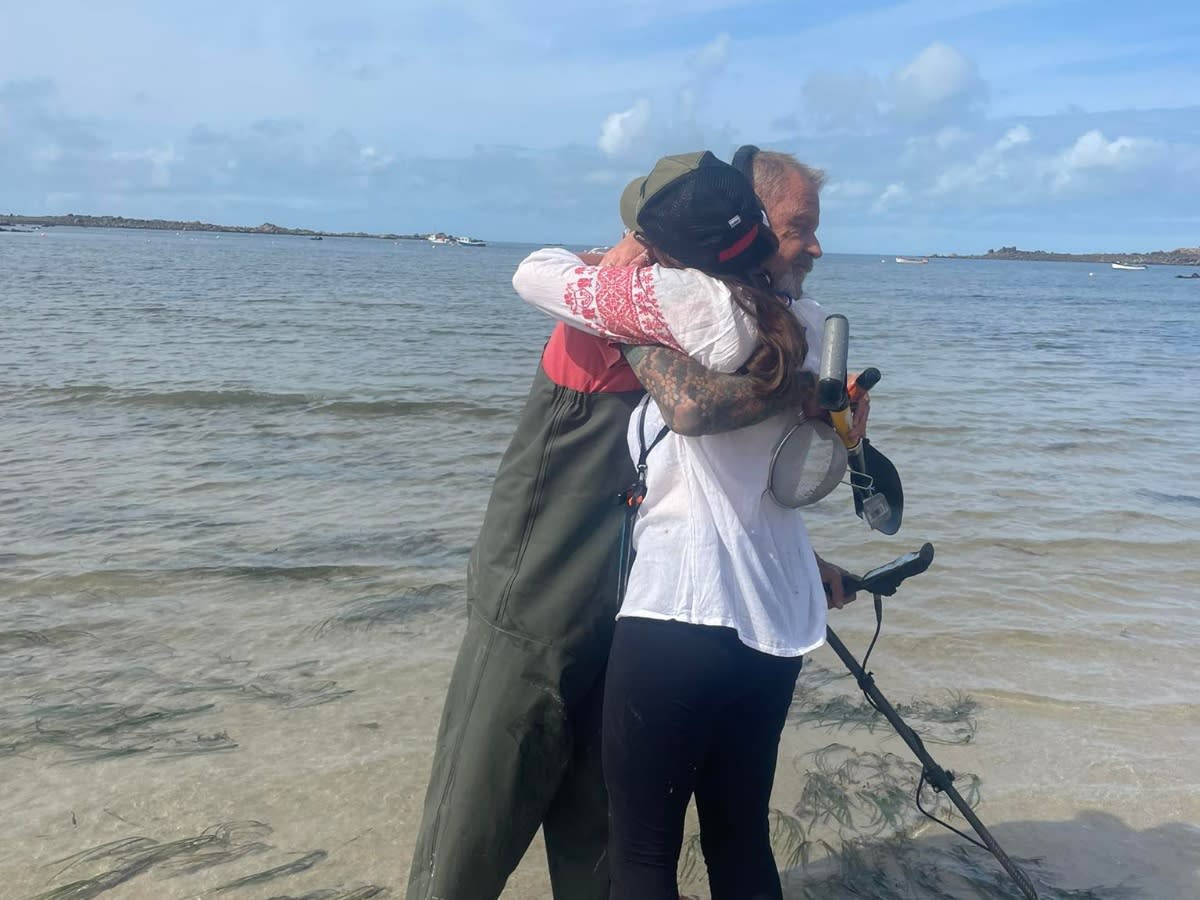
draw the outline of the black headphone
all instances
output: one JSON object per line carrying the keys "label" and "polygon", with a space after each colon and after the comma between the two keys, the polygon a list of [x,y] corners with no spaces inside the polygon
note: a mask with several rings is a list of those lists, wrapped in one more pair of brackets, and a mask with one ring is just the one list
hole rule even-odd
{"label": "black headphone", "polygon": [[747,144],[740,147],[735,153],[732,160],[731,165],[745,176],[749,180],[753,183],[753,162],[755,155],[760,151],[757,146]]}
{"label": "black headphone", "polygon": [[[731,166],[741,173],[753,187],[754,182],[753,169],[753,163],[755,156],[761,151],[757,146],[747,144],[739,147],[732,158]],[[770,223],[768,219],[764,207],[763,214],[764,221],[770,228]],[[776,235],[772,234],[773,240]]]}
{"label": "black headphone", "polygon": [[[756,154],[760,152],[759,147],[748,144],[739,147],[732,158],[731,166],[741,173],[753,187],[754,182],[753,173],[753,162]],[[764,233],[776,248],[778,247],[778,239],[774,232],[770,230],[770,223],[764,208],[762,211],[763,222],[768,227]],[[759,202],[760,208],[762,208],[761,200]]]}

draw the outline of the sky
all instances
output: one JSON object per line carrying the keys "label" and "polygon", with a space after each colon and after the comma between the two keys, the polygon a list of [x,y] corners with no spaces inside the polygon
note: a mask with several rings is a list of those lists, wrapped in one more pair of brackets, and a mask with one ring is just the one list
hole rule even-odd
{"label": "sky", "polygon": [[1070,252],[1155,250],[1200,245],[1200,5],[1192,0],[1157,0],[1137,5],[1096,0],[849,0],[821,5],[790,0],[610,0],[588,4],[523,0],[295,0],[188,4],[115,0],[43,4],[0,0],[0,213],[109,215],[400,233],[443,231],[487,240],[607,244],[621,235],[616,203],[622,187],[663,155],[709,149],[726,160],[742,142],[789,152],[827,171],[820,235],[827,253],[977,253],[1005,245]]}

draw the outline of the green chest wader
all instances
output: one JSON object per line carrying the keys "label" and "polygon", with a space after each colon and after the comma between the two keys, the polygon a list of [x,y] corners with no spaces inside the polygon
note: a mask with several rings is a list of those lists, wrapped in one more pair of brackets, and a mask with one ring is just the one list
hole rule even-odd
{"label": "green chest wader", "polygon": [[613,491],[635,477],[626,438],[630,417],[645,392],[588,393],[557,385],[539,369],[515,433],[497,471],[480,534],[467,566],[468,622],[448,688],[409,879],[407,900],[497,900],[540,826],[544,835],[551,883],[555,900],[606,900],[609,888],[607,861],[607,798],[600,765],[600,714],[604,674],[615,618],[622,515],[613,500]]}

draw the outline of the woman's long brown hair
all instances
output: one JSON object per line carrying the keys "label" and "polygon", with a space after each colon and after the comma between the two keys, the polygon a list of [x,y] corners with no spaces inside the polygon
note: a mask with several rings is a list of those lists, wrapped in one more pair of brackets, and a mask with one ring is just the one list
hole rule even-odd
{"label": "woman's long brown hair", "polygon": [[[706,273],[727,285],[735,302],[755,319],[760,344],[740,370],[752,379],[756,392],[764,396],[785,395],[794,390],[797,374],[807,355],[808,347],[804,327],[789,310],[788,305],[770,288],[766,275],[755,270],[740,277]],[[647,241],[640,240],[649,252],[649,261],[670,268],[688,268]]]}
{"label": "woman's long brown hair", "polygon": [[728,286],[735,302],[755,319],[760,344],[743,367],[747,375],[753,379],[756,391],[765,396],[789,393],[793,388],[796,375],[806,356],[808,349],[804,327],[791,312],[779,296],[762,285],[728,277],[720,277],[722,281]]}

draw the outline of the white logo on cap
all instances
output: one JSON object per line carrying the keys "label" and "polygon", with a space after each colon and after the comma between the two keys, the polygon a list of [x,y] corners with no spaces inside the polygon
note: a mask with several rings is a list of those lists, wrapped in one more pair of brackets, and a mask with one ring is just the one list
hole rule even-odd
{"label": "white logo on cap", "polygon": [[740,215],[736,215],[728,221],[728,225],[731,229],[736,227],[740,224],[742,220]]}

